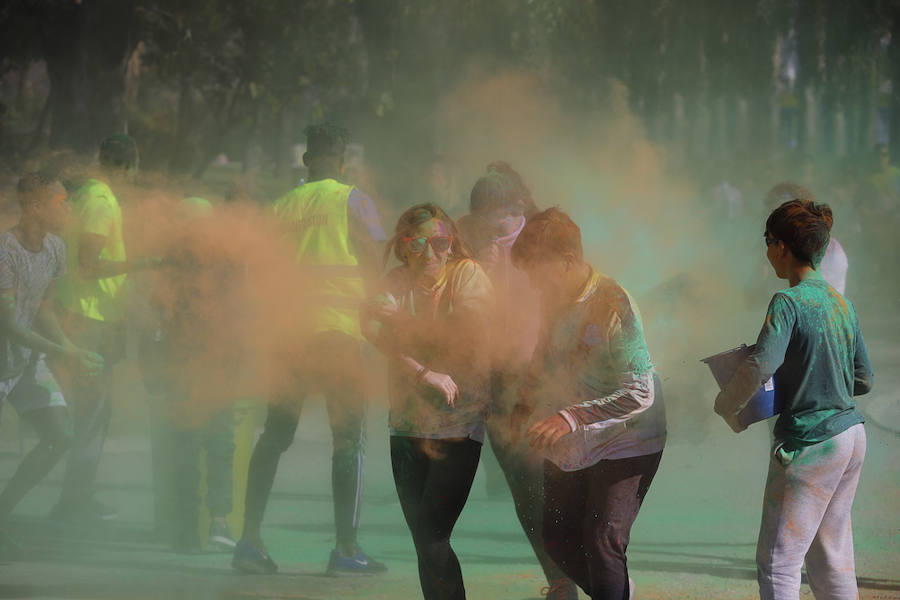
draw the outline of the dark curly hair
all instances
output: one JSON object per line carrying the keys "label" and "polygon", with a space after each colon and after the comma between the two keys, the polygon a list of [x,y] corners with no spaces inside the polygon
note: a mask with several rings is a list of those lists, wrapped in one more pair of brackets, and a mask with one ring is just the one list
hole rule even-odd
{"label": "dark curly hair", "polygon": [[324,122],[308,126],[304,129],[304,133],[307,139],[307,153],[311,156],[339,156],[343,155],[350,140],[350,135],[348,130],[342,127],[329,122]]}
{"label": "dark curly hair", "polygon": [[833,223],[832,210],[828,204],[820,203],[807,199],[792,199],[782,204],[771,213],[766,222],[766,235],[784,243],[798,260],[806,262],[814,268],[818,268],[830,240],[830,233]]}
{"label": "dark curly hair", "polygon": [[392,250],[395,257],[401,262],[406,264],[406,259],[398,242],[401,238],[408,236],[420,225],[432,219],[436,219],[444,224],[452,237],[452,243],[451,250],[455,258],[471,258],[472,254],[460,235],[455,222],[437,205],[430,203],[422,203],[414,206],[405,211],[399,218],[395,229],[395,233],[386,245],[384,256],[384,264],[388,262]]}
{"label": "dark curly hair", "polygon": [[23,207],[28,204],[39,200],[42,193],[55,188],[64,193],[64,187],[56,178],[49,174],[44,172],[31,172],[22,176],[19,180],[16,188],[19,199],[19,203]]}

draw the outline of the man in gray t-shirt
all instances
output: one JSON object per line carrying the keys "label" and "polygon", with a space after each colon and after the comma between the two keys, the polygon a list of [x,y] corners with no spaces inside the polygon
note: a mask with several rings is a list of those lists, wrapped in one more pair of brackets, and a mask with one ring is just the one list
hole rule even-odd
{"label": "man in gray t-shirt", "polygon": [[[0,234],[0,291],[13,290],[14,314],[15,321],[22,327],[32,329],[38,314],[46,291],[65,271],[65,247],[61,238],[51,233],[46,234],[39,250],[33,251],[25,248],[18,239],[14,230]],[[21,376],[32,356],[32,349],[15,341],[8,335],[4,335],[0,350],[0,382],[6,383]]]}
{"label": "man in gray t-shirt", "polygon": [[62,394],[44,360],[46,355],[68,362],[84,376],[91,376],[102,370],[102,358],[94,353],[74,346],[61,330],[53,310],[53,284],[65,271],[66,258],[64,242],[50,231],[61,229],[67,212],[65,191],[58,182],[37,173],[25,175],[19,182],[18,193],[22,214],[18,223],[10,230],[0,235],[0,408],[7,398],[21,416],[34,427],[40,438],[38,443],[23,460],[0,495],[0,558],[9,558],[17,546],[6,533],[6,521],[16,505],[55,465],[72,442],[72,427]]}

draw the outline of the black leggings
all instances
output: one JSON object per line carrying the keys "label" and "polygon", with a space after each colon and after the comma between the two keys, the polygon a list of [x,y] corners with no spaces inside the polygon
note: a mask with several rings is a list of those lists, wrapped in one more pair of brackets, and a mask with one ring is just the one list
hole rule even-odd
{"label": "black leggings", "polygon": [[482,444],[471,439],[433,440],[420,438],[392,436],[390,440],[393,474],[401,506],[417,552],[420,583],[425,600],[465,600],[465,591],[459,562],[449,543],[452,530],[467,500],[478,465]]}
{"label": "black leggings", "polygon": [[627,600],[629,596],[628,574],[625,554],[630,536],[630,530],[659,464],[662,452],[653,454],[614,460],[602,460],[594,466],[571,472],[562,471],[549,461],[544,462],[544,540],[547,551],[567,575],[594,600]]}
{"label": "black leggings", "polygon": [[[359,522],[365,440],[366,407],[360,379],[351,375],[363,371],[358,341],[343,334],[330,332],[317,335],[305,358],[303,389],[298,389],[298,398],[273,404],[269,407],[264,429],[256,444],[249,464],[245,508],[245,531],[260,527],[282,453],[292,445],[299,420],[304,391],[322,391],[325,396],[333,442],[332,465],[332,484],[337,546],[350,546],[356,544]],[[329,365],[329,361],[342,366],[337,370]]]}

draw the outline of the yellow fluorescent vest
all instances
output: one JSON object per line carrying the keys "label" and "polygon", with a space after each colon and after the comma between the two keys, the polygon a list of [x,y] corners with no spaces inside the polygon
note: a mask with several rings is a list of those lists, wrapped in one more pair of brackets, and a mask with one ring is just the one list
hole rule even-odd
{"label": "yellow fluorescent vest", "polygon": [[103,260],[121,262],[127,258],[122,231],[122,212],[117,200],[107,184],[95,179],[89,179],[70,198],[74,219],[64,234],[67,248],[67,271],[57,284],[57,297],[65,309],[96,321],[119,322],[124,318],[124,308],[126,275],[97,279],[83,278],[79,272],[79,241],[82,234],[94,234],[104,236],[106,242],[99,256]]}
{"label": "yellow fluorescent vest", "polygon": [[305,299],[311,313],[314,332],[337,331],[362,340],[359,324],[359,306],[365,299],[364,283],[358,268],[359,264],[350,240],[348,217],[348,200],[353,187],[339,183],[332,178],[307,183],[292,190],[277,200],[273,208],[276,218],[283,222],[289,239],[295,244],[297,262],[305,267],[309,294]]}

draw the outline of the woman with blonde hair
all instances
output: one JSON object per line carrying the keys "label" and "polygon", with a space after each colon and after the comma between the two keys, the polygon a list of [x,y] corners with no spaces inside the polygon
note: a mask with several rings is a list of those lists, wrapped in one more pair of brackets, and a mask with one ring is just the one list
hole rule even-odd
{"label": "woman with blonde hair", "polygon": [[385,259],[392,253],[401,263],[384,277],[379,292],[361,310],[362,333],[389,359],[390,441],[393,472],[399,499],[417,552],[421,587],[425,600],[466,598],[459,562],[450,545],[450,535],[468,497],[479,461],[489,404],[489,367],[486,330],[493,310],[493,291],[488,277],[470,255],[453,222],[444,211],[432,204],[419,204],[401,214],[394,237],[388,242]]}

